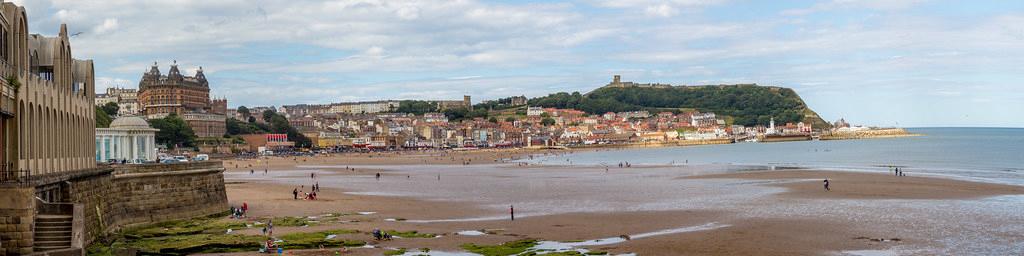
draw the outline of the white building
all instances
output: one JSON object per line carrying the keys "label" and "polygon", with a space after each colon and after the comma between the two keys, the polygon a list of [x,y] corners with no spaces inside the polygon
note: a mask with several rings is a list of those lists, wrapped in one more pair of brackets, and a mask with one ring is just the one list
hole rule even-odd
{"label": "white building", "polygon": [[527,112],[527,116],[539,116],[544,113],[544,109],[540,107],[528,107]]}
{"label": "white building", "polygon": [[150,127],[148,123],[143,119],[139,117],[122,117],[116,119],[110,124],[110,128],[96,128],[96,152],[95,160],[98,162],[105,162],[112,159],[120,161],[123,160],[136,163],[143,162],[152,162],[157,160],[157,155],[155,141],[155,134],[158,130]]}

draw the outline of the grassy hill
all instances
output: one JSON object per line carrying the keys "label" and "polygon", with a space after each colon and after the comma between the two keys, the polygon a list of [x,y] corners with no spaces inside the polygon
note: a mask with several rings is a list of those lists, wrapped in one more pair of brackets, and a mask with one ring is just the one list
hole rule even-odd
{"label": "grassy hill", "polygon": [[773,116],[777,124],[803,122],[812,124],[816,127],[831,127],[805,104],[796,92],[788,88],[744,84],[733,85],[679,86],[667,88],[629,87],[602,87],[586,94],[561,92],[529,100],[531,106],[566,108],[578,109],[593,114],[602,114],[608,112],[646,110],[654,112],[661,111],[669,111],[682,112],[694,110],[714,113],[723,116],[733,124],[744,125],[766,125]]}

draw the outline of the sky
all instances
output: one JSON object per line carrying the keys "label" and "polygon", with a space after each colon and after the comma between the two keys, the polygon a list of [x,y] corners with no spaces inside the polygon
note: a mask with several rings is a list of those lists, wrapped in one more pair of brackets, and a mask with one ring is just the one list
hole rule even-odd
{"label": "sky", "polygon": [[98,93],[109,87],[135,88],[142,74],[156,61],[165,74],[174,60],[189,75],[201,66],[210,81],[212,95],[228,98],[230,107],[395,99],[457,99],[470,94],[475,101],[520,95],[535,97],[562,91],[587,92],[608,83],[617,73],[626,81],[664,83],[682,85],[750,83],[794,88],[812,109],[828,121],[844,118],[854,124],[909,127],[951,126],[1024,127],[1024,1],[837,0],[825,1],[693,0],[580,0],[576,1],[372,0],[326,1],[300,0],[13,0],[27,9],[31,33],[54,35],[62,22],[68,25],[74,57],[95,60]]}

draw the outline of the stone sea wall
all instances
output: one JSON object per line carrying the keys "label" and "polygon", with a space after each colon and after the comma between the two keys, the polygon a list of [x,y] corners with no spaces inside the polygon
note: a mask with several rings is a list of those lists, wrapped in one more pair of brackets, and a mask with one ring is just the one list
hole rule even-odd
{"label": "stone sea wall", "polygon": [[85,237],[87,244],[105,232],[132,225],[152,223],[208,215],[224,211],[228,208],[221,163],[212,161],[193,163],[134,165],[118,166],[107,176],[72,181],[70,193],[73,202],[82,204],[84,209]]}
{"label": "stone sea wall", "polygon": [[102,168],[80,175],[70,175],[59,181],[48,180],[46,184],[0,187],[0,251],[0,255],[22,255],[32,251],[34,220],[39,203],[35,199],[35,186],[58,184],[68,192],[65,201],[75,205],[75,222],[82,222],[81,235],[74,244],[86,245],[108,232],[131,226],[204,216],[226,211],[228,207],[223,175],[224,168],[219,161],[189,163],[130,165]]}

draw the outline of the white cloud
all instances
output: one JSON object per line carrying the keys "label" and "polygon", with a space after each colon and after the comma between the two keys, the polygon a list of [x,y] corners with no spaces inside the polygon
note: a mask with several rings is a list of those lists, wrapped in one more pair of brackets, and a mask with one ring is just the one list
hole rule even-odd
{"label": "white cloud", "polygon": [[598,6],[610,8],[615,8],[642,11],[643,14],[652,16],[663,17],[672,17],[678,14],[681,10],[696,11],[708,6],[724,3],[724,0],[636,0],[592,0],[591,2]]}
{"label": "white cloud", "polygon": [[96,86],[95,91],[98,93],[105,93],[107,88],[131,88],[136,87],[135,82],[127,79],[108,77],[97,77],[95,82]]}
{"label": "white cloud", "polygon": [[103,21],[103,23],[93,29],[94,34],[104,34],[108,32],[116,30],[119,26],[118,19],[114,18],[108,18]]}
{"label": "white cloud", "polygon": [[678,12],[675,8],[667,4],[660,4],[646,7],[646,11],[648,14],[660,16],[665,17],[669,17],[673,16]]}
{"label": "white cloud", "polygon": [[926,1],[924,0],[831,0],[833,1],[818,3],[808,8],[798,9],[792,9],[783,11],[782,14],[787,15],[804,15],[817,12],[828,11],[840,9],[868,9],[884,11],[896,11],[912,7]]}

